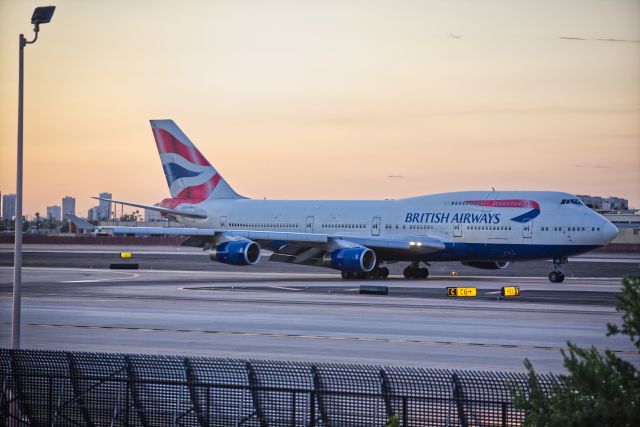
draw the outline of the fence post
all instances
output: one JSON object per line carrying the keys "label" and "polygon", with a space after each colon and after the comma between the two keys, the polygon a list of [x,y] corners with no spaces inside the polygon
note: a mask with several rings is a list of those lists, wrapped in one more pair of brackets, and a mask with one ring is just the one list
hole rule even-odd
{"label": "fence post", "polygon": [[48,378],[48,425],[53,425],[53,412],[52,414],[53,408],[52,398],[53,391],[52,378],[50,375]]}
{"label": "fence post", "polygon": [[211,407],[210,400],[210,391],[211,387],[209,386],[207,386],[207,411],[206,409],[207,417],[207,424],[208,426],[211,424],[210,417],[210,405]]}
{"label": "fence post", "polygon": [[126,424],[124,425],[129,426],[130,424],[129,412],[130,400],[130,382],[128,377],[126,381],[125,398],[125,416]]}
{"label": "fence post", "polygon": [[459,421],[462,427],[469,427],[467,420],[465,412],[464,403],[464,394],[457,374],[454,372],[452,376],[453,388],[453,395],[456,402],[458,414]]}
{"label": "fence post", "polygon": [[407,427],[408,425],[408,407],[407,396],[402,396],[402,413],[403,413],[402,417],[403,423],[403,427]]}
{"label": "fence post", "polygon": [[506,406],[507,408],[507,403],[503,401],[501,405],[502,407],[502,426],[505,427],[507,426],[507,413]]}
{"label": "fence post", "polygon": [[311,390],[310,395],[310,424],[309,422],[310,427],[315,427],[315,421],[316,417],[315,412],[315,392]]}

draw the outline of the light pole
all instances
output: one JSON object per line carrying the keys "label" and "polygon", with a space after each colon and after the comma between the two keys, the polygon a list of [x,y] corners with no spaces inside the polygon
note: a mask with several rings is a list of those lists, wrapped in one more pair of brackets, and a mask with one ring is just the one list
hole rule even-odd
{"label": "light pole", "polygon": [[29,41],[25,38],[23,34],[19,34],[19,88],[18,111],[17,159],[16,198],[16,217],[14,231],[15,238],[14,261],[13,300],[12,325],[12,348],[17,349],[20,347],[20,325],[21,303],[21,278],[22,256],[22,233],[23,219],[22,215],[23,177],[23,121],[24,49],[27,44],[35,43],[38,37],[39,29],[39,25],[50,22],[56,6],[47,6],[45,7],[37,7],[32,15],[31,22],[34,26],[35,35],[33,40]]}

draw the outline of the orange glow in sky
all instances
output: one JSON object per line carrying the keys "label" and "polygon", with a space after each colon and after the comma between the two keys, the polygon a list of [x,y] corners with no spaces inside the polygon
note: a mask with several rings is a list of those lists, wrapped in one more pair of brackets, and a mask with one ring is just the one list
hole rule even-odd
{"label": "orange glow in sky", "polygon": [[[25,213],[43,212],[66,195],[75,196],[79,215],[98,203],[89,197],[108,190],[114,198],[152,204],[169,195],[148,120],[172,118],[240,194],[261,198],[392,198],[459,190],[513,189],[550,190],[629,198],[631,206],[640,207],[640,1],[492,1],[236,1],[51,1],[58,7],[51,23],[42,26],[38,43],[26,47],[25,102]],[[18,33],[32,34],[30,19],[33,8],[42,2],[0,0],[0,190],[3,194],[15,192]]]}

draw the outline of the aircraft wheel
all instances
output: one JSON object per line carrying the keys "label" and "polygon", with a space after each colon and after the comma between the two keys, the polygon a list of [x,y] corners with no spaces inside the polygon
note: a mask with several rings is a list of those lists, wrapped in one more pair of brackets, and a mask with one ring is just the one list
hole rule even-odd
{"label": "aircraft wheel", "polygon": [[352,274],[351,273],[346,271],[342,271],[341,274],[342,279],[343,279],[347,280],[352,278]]}
{"label": "aircraft wheel", "polygon": [[370,274],[372,279],[382,279],[383,277],[382,269],[379,267],[375,267]]}
{"label": "aircraft wheel", "polygon": [[558,271],[553,271],[549,274],[549,278],[550,282],[555,283],[561,283],[564,281],[565,277],[563,273]]}
{"label": "aircraft wheel", "polygon": [[386,267],[382,267],[381,270],[381,278],[385,279],[388,278],[389,274],[389,269]]}
{"label": "aircraft wheel", "polygon": [[409,266],[405,268],[403,272],[404,277],[408,279],[414,277],[414,268],[411,267],[413,266]]}
{"label": "aircraft wheel", "polygon": [[424,279],[428,278],[429,274],[429,270],[426,268],[421,268],[418,270],[419,274],[417,276]]}

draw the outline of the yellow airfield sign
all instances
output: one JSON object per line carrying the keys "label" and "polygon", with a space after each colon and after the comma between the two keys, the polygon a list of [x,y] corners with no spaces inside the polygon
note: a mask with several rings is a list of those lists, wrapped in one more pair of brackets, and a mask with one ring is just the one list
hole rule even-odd
{"label": "yellow airfield sign", "polygon": [[128,252],[120,252],[120,258],[130,258],[132,257],[132,253]]}
{"label": "yellow airfield sign", "polygon": [[515,297],[520,295],[520,288],[517,286],[506,286],[501,288],[501,295],[505,297]]}
{"label": "yellow airfield sign", "polygon": [[477,292],[475,287],[447,287],[447,297],[476,297]]}

